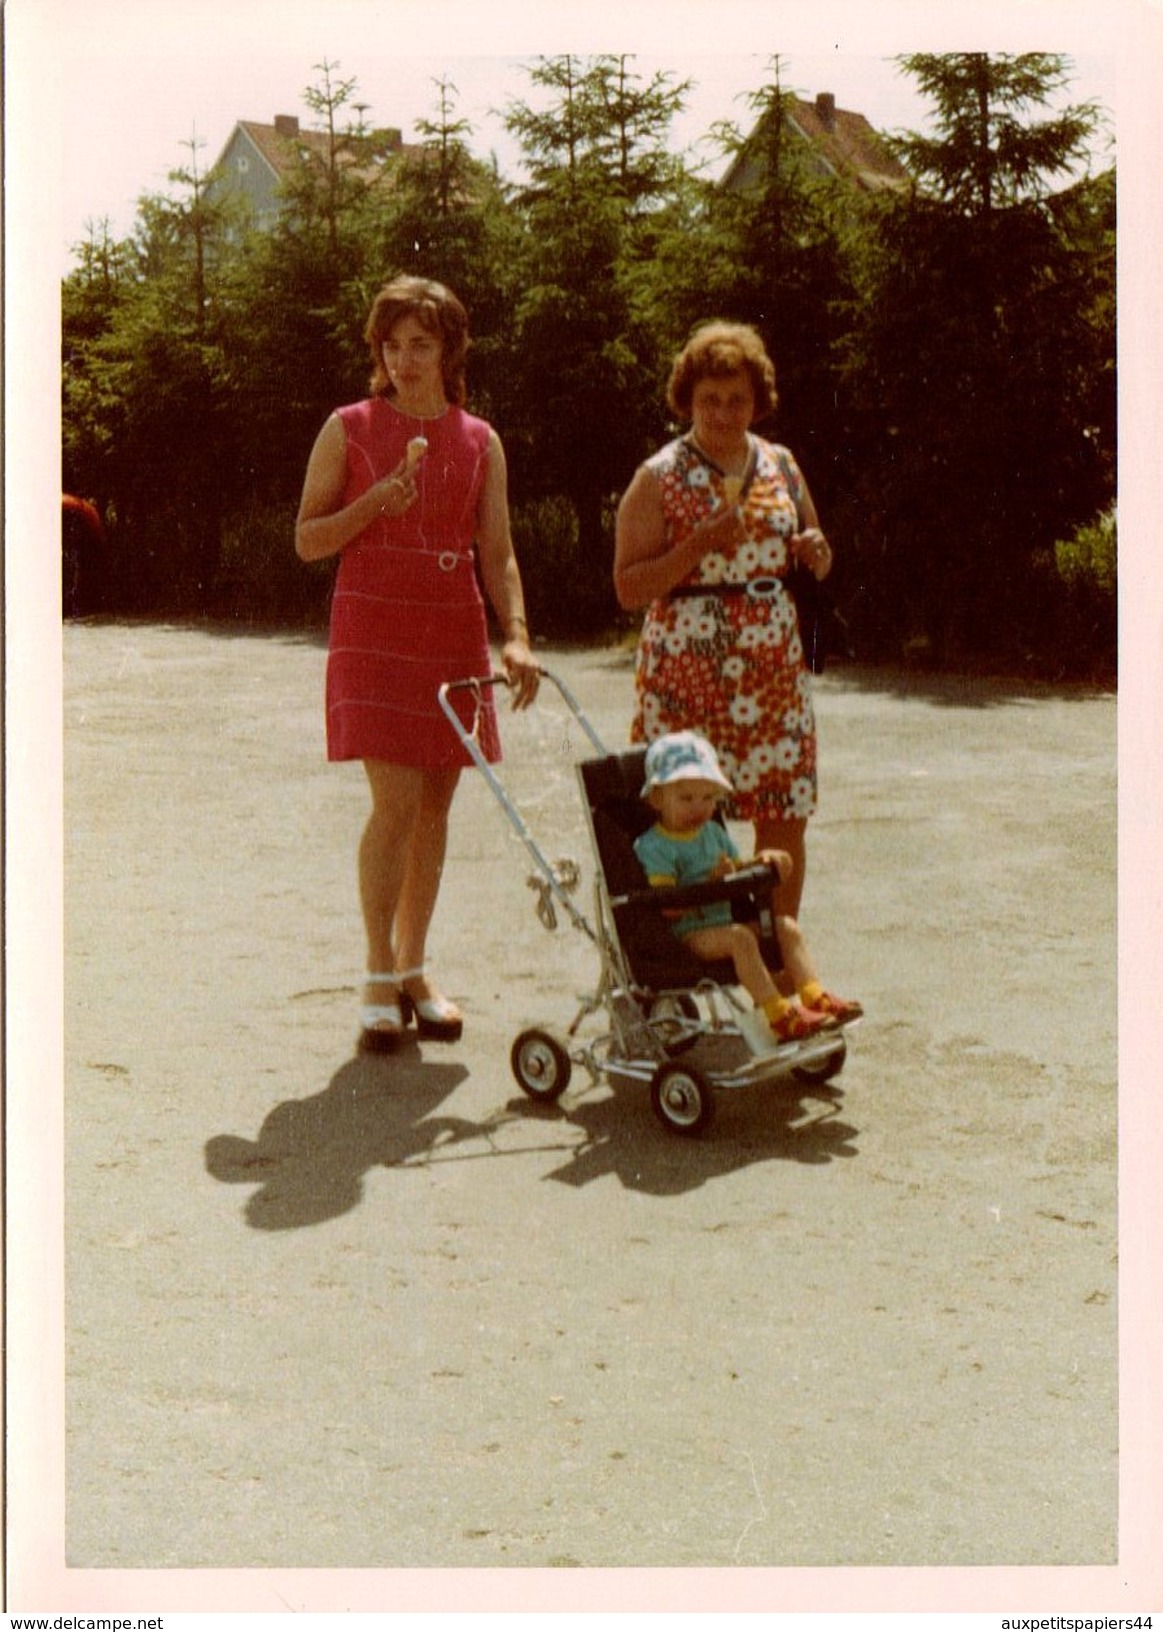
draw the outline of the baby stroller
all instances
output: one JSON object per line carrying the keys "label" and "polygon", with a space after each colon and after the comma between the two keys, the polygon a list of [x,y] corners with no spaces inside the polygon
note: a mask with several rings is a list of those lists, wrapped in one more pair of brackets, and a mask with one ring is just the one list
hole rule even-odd
{"label": "baby stroller", "polygon": [[521,1031],[511,1047],[511,1067],[519,1086],[534,1102],[554,1103],[568,1087],[574,1063],[585,1067],[592,1081],[648,1083],[652,1108],[665,1128],[678,1135],[698,1136],[712,1124],[717,1091],[791,1077],[805,1085],[825,1085],[841,1072],[847,1055],[843,1029],[836,1028],[757,1056],[747,1044],[742,1023],[750,1013],[750,998],[739,993],[733,964],[700,961],[671,934],[664,913],[712,901],[730,901],[734,918],[758,925],[765,961],[773,971],[781,966],[770,901],[777,872],[765,864],[753,864],[717,881],[683,887],[651,887],[634,852],[632,841],[656,819],[641,798],[645,748],[609,753],[562,679],[544,668],[541,677],[554,686],[596,753],[575,766],[594,856],[594,920],[591,924],[572,899],[582,875],[576,861],[547,859],[453,703],[454,694],[469,692],[480,702],[486,688],[509,685],[503,673],[450,683],[440,688],[439,704],[538,867],[529,883],[536,889],[538,914],[547,928],[557,928],[557,906],[597,949],[598,982],[565,1029],[538,1026]]}

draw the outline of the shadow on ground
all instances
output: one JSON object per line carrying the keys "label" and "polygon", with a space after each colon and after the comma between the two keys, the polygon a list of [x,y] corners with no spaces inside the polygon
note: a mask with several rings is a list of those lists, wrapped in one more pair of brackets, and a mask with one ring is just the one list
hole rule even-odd
{"label": "shadow on ground", "polygon": [[558,1102],[560,1106],[542,1108],[521,1099],[509,1107],[530,1117],[563,1122],[582,1135],[570,1152],[569,1159],[544,1176],[577,1188],[612,1175],[626,1188],[661,1197],[681,1195],[744,1168],[773,1160],[820,1166],[857,1155],[857,1129],[839,1117],[842,1093],[831,1085],[806,1091],[789,1082],[726,1090],[718,1093],[716,1121],[702,1137],[688,1139],[662,1127],[649,1108],[646,1086],[619,1088],[611,1095]]}
{"label": "shadow on ground", "polygon": [[818,1166],[856,1155],[856,1129],[839,1117],[841,1094],[833,1087],[812,1088],[810,1095],[793,1083],[721,1093],[717,1121],[705,1137],[688,1140],[662,1128],[649,1110],[645,1087],[594,1096],[580,1094],[543,1108],[521,1095],[481,1121],[440,1112],[440,1107],[469,1074],[462,1063],[429,1063],[414,1046],[387,1056],[360,1055],[342,1066],[324,1091],[304,1099],[283,1101],[269,1113],[255,1139],[220,1133],[206,1141],[205,1170],[219,1182],[257,1186],[245,1207],[245,1222],[259,1231],[291,1230],[326,1222],[354,1209],[362,1200],[364,1175],[374,1168],[458,1161],[563,1156],[543,1177],[578,1188],[609,1176],[625,1187],[660,1197],[681,1195],[744,1167],[774,1159]]}
{"label": "shadow on ground", "polygon": [[399,1165],[424,1154],[440,1142],[480,1136],[482,1128],[461,1118],[432,1115],[468,1074],[462,1065],[426,1063],[418,1053],[359,1057],[343,1065],[324,1091],[304,1099],[285,1101],[271,1110],[254,1141],[230,1134],[215,1135],[205,1144],[206,1172],[222,1182],[259,1185],[245,1208],[246,1221],[254,1228],[274,1231],[318,1224],[352,1210],[362,1198],[364,1174],[374,1167]]}

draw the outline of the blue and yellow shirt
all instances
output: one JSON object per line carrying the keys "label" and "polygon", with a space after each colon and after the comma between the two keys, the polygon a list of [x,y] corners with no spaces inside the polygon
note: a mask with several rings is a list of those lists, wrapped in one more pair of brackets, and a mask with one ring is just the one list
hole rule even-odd
{"label": "blue and yellow shirt", "polygon": [[[634,841],[635,852],[651,884],[657,886],[701,883],[710,879],[717,863],[725,856],[734,861],[739,861],[739,852],[730,835],[718,821],[712,819],[691,834],[671,832],[659,822]],[[732,917],[730,903],[717,902],[685,912],[671,923],[672,933],[681,938],[698,929],[728,924]]]}

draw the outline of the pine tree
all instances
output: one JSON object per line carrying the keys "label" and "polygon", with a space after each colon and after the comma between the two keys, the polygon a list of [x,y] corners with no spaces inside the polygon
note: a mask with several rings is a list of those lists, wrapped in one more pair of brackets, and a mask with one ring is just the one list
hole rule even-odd
{"label": "pine tree", "polygon": [[[660,75],[643,85],[626,58],[570,56],[541,60],[529,71],[533,84],[553,97],[546,108],[511,102],[505,124],[522,142],[528,181],[518,194],[527,233],[515,325],[522,391],[509,421],[518,478],[527,491],[539,496],[566,495],[577,519],[575,560],[557,565],[572,578],[573,612],[581,622],[607,620],[613,612],[611,502],[648,446],[657,408],[649,389],[654,375],[652,346],[637,317],[628,272],[671,164],[664,135],[684,92]],[[561,571],[554,585],[559,603]]]}
{"label": "pine tree", "polygon": [[1097,465],[1079,402],[1079,375],[1094,353],[1083,314],[1090,297],[1049,185],[1078,165],[1097,113],[1084,105],[1042,120],[1022,118],[1059,92],[1065,76],[1064,59],[1042,55],[997,59],[973,53],[946,57],[912,56],[902,60],[936,102],[936,136],[906,136],[895,145],[917,180],[910,198],[884,202],[865,244],[858,293],[847,312],[846,387],[853,400],[864,403],[866,470],[850,511],[865,572],[867,608],[880,639],[923,638],[937,661],[1012,650],[1034,641],[1045,600],[1036,592],[1038,562],[1094,502]]}

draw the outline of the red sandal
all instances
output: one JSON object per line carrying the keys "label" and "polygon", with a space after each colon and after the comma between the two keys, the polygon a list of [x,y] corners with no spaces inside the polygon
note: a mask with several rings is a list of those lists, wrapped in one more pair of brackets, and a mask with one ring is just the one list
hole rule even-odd
{"label": "red sandal", "polygon": [[827,992],[823,992],[813,998],[811,1006],[813,1011],[833,1018],[837,1025],[842,1026],[861,1018],[864,1013],[862,1005],[857,1001],[845,1000]]}
{"label": "red sandal", "polygon": [[806,1039],[826,1030],[835,1029],[838,1023],[833,1016],[814,1008],[808,1008],[794,1003],[789,1005],[777,1019],[768,1021],[774,1035],[779,1042],[794,1042]]}

